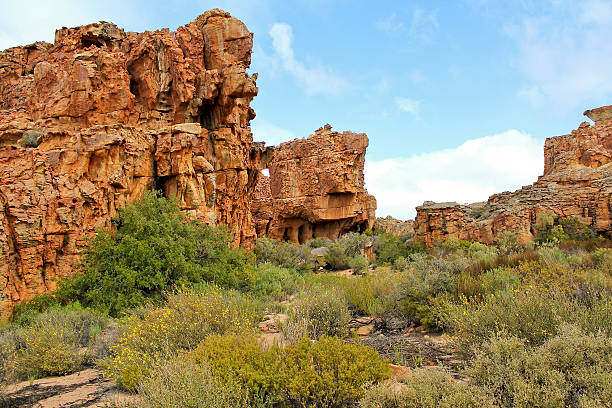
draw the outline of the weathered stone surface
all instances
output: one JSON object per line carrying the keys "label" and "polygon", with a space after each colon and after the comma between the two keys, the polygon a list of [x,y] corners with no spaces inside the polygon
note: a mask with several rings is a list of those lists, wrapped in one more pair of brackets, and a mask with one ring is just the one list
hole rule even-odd
{"label": "weathered stone surface", "polygon": [[570,134],[547,139],[544,148],[545,170],[536,183],[513,192],[505,192],[491,196],[486,203],[478,203],[466,206],[455,203],[438,203],[426,202],[418,208],[415,223],[415,239],[430,246],[435,242],[455,238],[486,243],[494,243],[501,232],[508,231],[516,233],[520,241],[527,242],[534,238],[534,228],[539,212],[550,212],[561,217],[576,217],[582,222],[591,226],[600,234],[612,236],[612,119],[609,106],[585,112],[597,122],[594,126],[584,123]]}
{"label": "weathered stone surface", "polygon": [[402,220],[396,219],[390,216],[384,217],[386,218],[377,217],[374,224],[373,229],[377,231],[381,231],[389,234],[398,235],[414,235],[414,231],[413,220],[408,220],[404,221]]}
{"label": "weathered stone surface", "polygon": [[269,168],[270,177],[260,177],[255,193],[253,212],[258,236],[266,236],[301,243],[314,237],[325,237],[336,239],[340,234],[353,230],[364,230],[373,226],[376,201],[364,188],[363,168],[368,140],[366,135],[349,132],[339,133],[331,130],[330,126],[326,125],[307,138],[284,143],[277,147],[268,147],[261,155],[261,168]]}
{"label": "weathered stone surface", "polygon": [[259,171],[251,155],[253,145],[249,122],[255,115],[249,104],[257,93],[256,76],[245,73],[250,64],[252,36],[243,23],[220,10],[211,10],[174,32],[168,30],[140,33],[124,32],[113,24],[105,22],[56,31],[55,44],[41,43],[0,51],[0,316],[6,316],[15,303],[55,288],[55,278],[72,273],[87,238],[98,228],[107,228],[118,207],[138,198],[144,190],[157,188],[178,199],[183,210],[210,223],[228,224],[237,244],[252,242],[256,235],[249,208]]}

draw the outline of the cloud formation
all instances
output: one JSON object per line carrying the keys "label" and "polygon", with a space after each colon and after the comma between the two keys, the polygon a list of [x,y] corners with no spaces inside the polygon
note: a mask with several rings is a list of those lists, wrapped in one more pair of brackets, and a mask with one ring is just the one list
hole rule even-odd
{"label": "cloud formation", "polygon": [[394,158],[376,161],[366,160],[365,169],[366,189],[376,197],[378,203],[377,216],[391,215],[401,219],[415,218],[415,208],[427,200],[440,202],[445,201],[456,201],[462,203],[469,203],[487,200],[490,195],[504,191],[511,191],[534,182],[543,170],[543,143],[536,140],[529,134],[514,130],[494,135],[470,140],[453,149],[449,149],[401,158]]}
{"label": "cloud formation", "polygon": [[295,58],[294,51],[292,46],[293,36],[293,31],[291,25],[284,23],[274,23],[269,30],[269,35],[271,36],[276,57],[278,58],[281,66],[285,71],[292,75],[295,79],[304,89],[306,93],[310,95],[323,94],[337,95],[348,88],[348,82],[340,76],[334,73],[329,69],[321,66],[313,67],[309,67]]}
{"label": "cloud formation", "polygon": [[582,2],[572,2],[557,0],[549,2],[546,15],[525,17],[517,24],[509,25],[506,31],[518,44],[517,66],[525,76],[526,82],[518,91],[518,95],[536,106],[554,106],[558,108],[572,108],[583,104],[586,99],[603,97],[612,92],[612,40],[612,26],[609,22],[612,18],[612,2],[600,0],[590,0]]}
{"label": "cloud formation", "polygon": [[404,97],[397,97],[395,100],[397,106],[401,111],[412,114],[413,116],[418,117],[420,108],[420,101]]}

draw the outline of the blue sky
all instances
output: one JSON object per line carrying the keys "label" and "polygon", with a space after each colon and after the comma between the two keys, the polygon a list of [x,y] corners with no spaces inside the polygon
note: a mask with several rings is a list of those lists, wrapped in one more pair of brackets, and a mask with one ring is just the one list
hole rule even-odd
{"label": "blue sky", "polygon": [[414,217],[414,207],[425,200],[470,202],[485,200],[491,194],[533,183],[543,168],[542,145],[546,137],[568,133],[584,120],[583,110],[612,103],[612,0],[533,0],[496,1],[488,0],[418,1],[305,0],[289,1],[262,0],[216,1],[54,1],[51,6],[42,1],[25,1],[3,4],[0,19],[0,49],[40,40],[52,41],[55,27],[80,25],[99,20],[111,21],[131,32],[168,27],[175,30],[209,8],[220,7],[244,21],[255,36],[252,72],[259,72],[259,94],[252,103],[258,117],[251,123],[255,138],[271,144],[306,136],[327,122],[336,129],[367,133],[370,139],[366,163],[366,188],[377,196],[380,216]]}

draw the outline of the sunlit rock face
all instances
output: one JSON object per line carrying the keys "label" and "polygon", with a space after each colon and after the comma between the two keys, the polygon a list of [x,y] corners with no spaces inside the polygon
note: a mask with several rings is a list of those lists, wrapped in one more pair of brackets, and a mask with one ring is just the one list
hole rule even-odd
{"label": "sunlit rock face", "polygon": [[327,125],[307,138],[285,143],[275,147],[269,147],[261,151],[261,167],[269,169],[270,177],[262,176],[257,186],[253,206],[253,212],[258,236],[265,236],[302,243],[315,237],[327,237],[333,239],[348,231],[363,231],[372,227],[375,219],[376,199],[365,191],[363,169],[368,139],[366,135],[349,132],[340,133],[334,131]]}
{"label": "sunlit rock face", "polygon": [[553,137],[546,140],[544,150],[545,173],[534,183],[514,192],[505,192],[491,196],[487,202],[468,205],[460,205],[456,203],[438,203],[426,202],[418,208],[414,226],[416,240],[431,246],[437,241],[444,241],[452,237],[491,244],[495,242],[502,231],[515,232],[522,243],[534,239],[534,227],[539,213],[546,212],[562,217],[576,217],[582,222],[591,226],[600,234],[612,236],[612,105],[584,112],[587,116],[595,121],[595,126],[585,122],[568,135]]}
{"label": "sunlit rock face", "polygon": [[0,316],[7,316],[15,302],[55,289],[55,278],[73,273],[81,250],[97,228],[108,228],[119,207],[140,197],[143,191],[156,188],[177,199],[183,211],[208,223],[228,225],[235,238],[235,244],[252,244],[256,235],[249,207],[259,172],[254,160],[250,121],[255,115],[249,104],[257,93],[256,76],[245,73],[250,64],[253,36],[243,23],[220,10],[211,10],[174,32],[164,30],[141,33],[126,32],[113,24],[104,22],[56,31],[55,44],[37,43],[0,52]]}

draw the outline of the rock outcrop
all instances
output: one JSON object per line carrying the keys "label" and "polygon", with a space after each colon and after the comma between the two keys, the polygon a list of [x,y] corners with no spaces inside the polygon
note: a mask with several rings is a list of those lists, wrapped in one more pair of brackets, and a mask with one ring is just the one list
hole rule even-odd
{"label": "rock outcrop", "polygon": [[595,121],[595,126],[585,122],[570,134],[547,139],[544,148],[545,172],[534,184],[513,192],[492,195],[487,202],[467,206],[454,203],[440,203],[426,202],[418,208],[415,223],[415,240],[430,246],[435,242],[455,238],[491,244],[495,242],[501,232],[508,231],[515,232],[522,243],[534,239],[534,227],[539,213],[548,212],[560,217],[577,217],[582,223],[590,225],[595,231],[612,237],[612,105],[584,112]]}
{"label": "rock outcrop", "polygon": [[383,218],[381,217],[377,217],[374,224],[373,229],[376,231],[381,231],[390,234],[399,236],[400,235],[414,236],[414,224],[413,220],[408,220],[404,221],[388,216]]}
{"label": "rock outcrop", "polygon": [[256,190],[252,208],[258,236],[265,236],[302,243],[314,237],[327,237],[333,239],[348,231],[360,231],[373,227],[375,216],[376,200],[364,188],[363,168],[368,140],[366,135],[349,132],[339,133],[331,130],[330,126],[326,125],[307,138],[284,143],[277,147],[269,147],[261,151],[261,167],[269,169],[270,177],[260,177]]}
{"label": "rock outcrop", "polygon": [[99,228],[107,228],[118,207],[138,198],[145,189],[160,188],[169,196],[176,197],[184,211],[209,223],[227,224],[234,235],[236,244],[252,242],[256,235],[249,208],[259,171],[252,157],[253,144],[249,124],[254,115],[249,103],[257,93],[256,76],[245,73],[251,59],[252,36],[243,23],[220,10],[211,10],[174,32],[168,30],[140,33],[124,32],[113,24],[105,22],[56,31],[55,44],[37,43],[0,52],[0,316],[6,316],[16,302],[54,289],[55,278],[72,273],[87,239]]}

